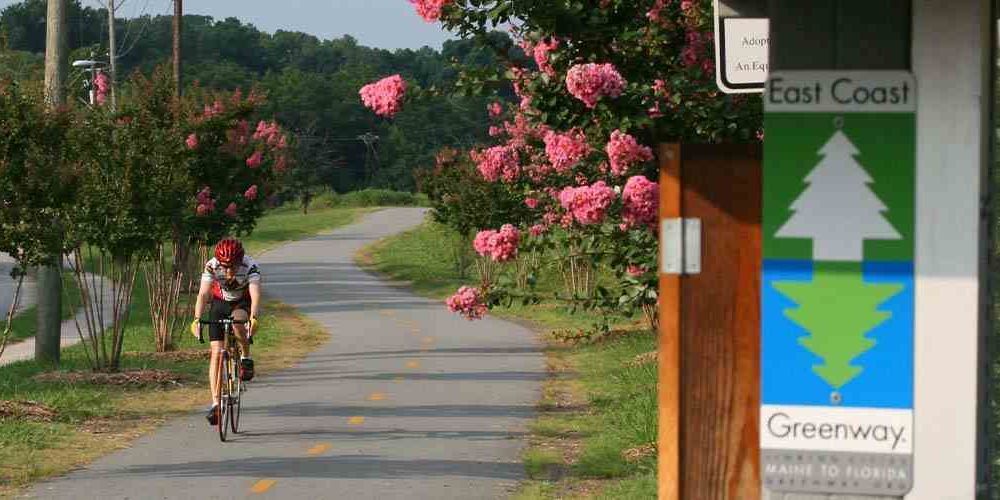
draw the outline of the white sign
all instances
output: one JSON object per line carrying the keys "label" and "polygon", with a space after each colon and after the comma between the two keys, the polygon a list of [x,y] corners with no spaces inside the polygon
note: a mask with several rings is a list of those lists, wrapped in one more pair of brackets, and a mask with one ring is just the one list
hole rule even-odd
{"label": "white sign", "polygon": [[716,79],[719,89],[726,93],[761,93],[768,77],[769,63],[769,20],[765,18],[731,17],[720,17],[718,4],[716,0],[715,15],[715,37]]}

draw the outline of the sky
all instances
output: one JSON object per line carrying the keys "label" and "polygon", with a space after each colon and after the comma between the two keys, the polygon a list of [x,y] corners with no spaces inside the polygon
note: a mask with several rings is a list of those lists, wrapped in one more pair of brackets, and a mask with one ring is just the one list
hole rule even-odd
{"label": "sky", "polygon": [[[186,14],[208,15],[220,20],[229,17],[235,17],[264,31],[272,33],[277,30],[300,31],[325,39],[339,38],[346,34],[353,36],[363,45],[388,49],[431,47],[439,50],[444,40],[452,37],[437,24],[426,23],[418,16],[407,0],[186,0],[183,5]],[[123,3],[118,17],[134,17],[144,12],[154,15],[173,13],[173,0],[115,0]],[[95,7],[104,4],[105,0],[80,0],[85,5]],[[17,0],[0,0],[0,9],[19,2]]]}

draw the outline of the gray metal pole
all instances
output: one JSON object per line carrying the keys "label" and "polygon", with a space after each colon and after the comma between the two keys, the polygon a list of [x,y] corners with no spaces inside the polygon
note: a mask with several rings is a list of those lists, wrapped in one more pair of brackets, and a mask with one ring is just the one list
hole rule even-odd
{"label": "gray metal pole", "polygon": [[[61,310],[61,278],[59,262],[62,256],[52,256],[50,265],[38,268],[37,299],[37,326],[35,350],[35,359],[40,362],[58,364],[60,356]],[[66,0],[49,0],[47,6],[45,72],[45,96],[47,104],[53,109],[62,105],[65,99],[64,85],[68,62],[66,46],[67,37],[66,28]]]}
{"label": "gray metal pole", "polygon": [[117,83],[116,60],[116,40],[115,17],[115,0],[108,0],[109,36],[109,66],[110,88],[110,100],[111,110],[116,110],[116,89]]}

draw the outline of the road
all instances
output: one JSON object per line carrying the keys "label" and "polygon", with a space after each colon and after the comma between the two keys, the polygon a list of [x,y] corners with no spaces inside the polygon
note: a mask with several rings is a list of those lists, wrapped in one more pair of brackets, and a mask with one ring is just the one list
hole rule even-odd
{"label": "road", "polygon": [[355,251],[372,241],[417,225],[423,218],[423,209],[401,208],[375,212],[353,226],[281,247],[258,258],[265,277],[265,294],[293,305],[331,331],[332,339],[293,368],[254,380],[243,409],[246,433],[223,445],[200,412],[171,422],[126,449],[58,479],[36,485],[29,498],[221,498],[466,499],[507,497],[524,475],[520,454],[527,425],[533,417],[546,369],[540,345],[532,332],[513,324],[489,318],[473,324],[451,313],[439,302],[423,299],[359,269],[353,262]]}

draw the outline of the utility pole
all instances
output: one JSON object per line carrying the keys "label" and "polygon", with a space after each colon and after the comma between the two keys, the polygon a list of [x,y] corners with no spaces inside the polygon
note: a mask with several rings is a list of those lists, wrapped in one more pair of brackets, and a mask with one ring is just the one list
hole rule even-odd
{"label": "utility pole", "polygon": [[[37,288],[37,329],[35,341],[35,359],[40,362],[58,364],[60,356],[61,316],[61,292],[62,288],[60,267],[61,255],[53,255],[48,265],[40,266],[37,270],[38,279]],[[47,4],[45,69],[44,82],[46,103],[50,110],[54,110],[64,104],[64,85],[67,63],[66,0],[49,0]]]}
{"label": "utility pole", "polygon": [[173,35],[173,66],[175,90],[175,96],[180,97],[182,93],[181,60],[181,40],[182,32],[183,0],[174,0]]}
{"label": "utility pole", "polygon": [[115,0],[108,0],[109,34],[109,66],[111,110],[116,110],[116,84],[117,80],[116,65],[116,49],[115,8]]}

